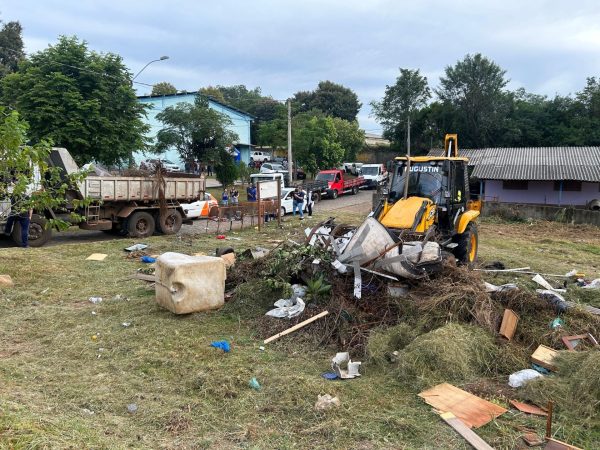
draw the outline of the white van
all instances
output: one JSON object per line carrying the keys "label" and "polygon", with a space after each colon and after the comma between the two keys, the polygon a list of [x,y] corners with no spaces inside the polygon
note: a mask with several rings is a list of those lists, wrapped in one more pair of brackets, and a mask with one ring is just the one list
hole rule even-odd
{"label": "white van", "polygon": [[365,181],[365,186],[368,188],[375,188],[388,182],[388,173],[384,164],[364,164],[360,169],[360,174],[364,177]]}

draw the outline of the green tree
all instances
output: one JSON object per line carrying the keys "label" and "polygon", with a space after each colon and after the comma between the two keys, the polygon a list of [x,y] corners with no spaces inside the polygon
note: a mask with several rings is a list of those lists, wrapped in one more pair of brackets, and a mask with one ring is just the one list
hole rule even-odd
{"label": "green tree", "polygon": [[435,91],[442,103],[454,112],[455,121],[453,130],[459,134],[463,146],[482,147],[493,145],[497,145],[497,137],[504,126],[510,107],[511,96],[504,90],[508,82],[505,76],[506,72],[493,62],[480,54],[466,55],[462,61],[458,61],[454,67],[447,66],[445,70],[445,76],[440,78],[440,88]]}
{"label": "green tree", "polygon": [[217,163],[215,167],[215,171],[216,179],[225,187],[233,184],[238,177],[238,167],[235,163],[232,155],[228,151],[224,149],[220,149],[218,152],[218,156]]}
{"label": "green tree", "polygon": [[204,160],[222,159],[219,152],[233,144],[238,138],[237,134],[231,132],[228,128],[232,123],[229,117],[210,108],[206,97],[198,94],[194,104],[180,103],[174,106],[168,107],[157,115],[157,119],[163,123],[164,127],[157,134],[157,141],[155,149],[158,153],[173,148],[177,150],[183,160],[193,159]]}
{"label": "green tree", "polygon": [[296,93],[292,101],[295,113],[306,112],[314,109],[318,109],[328,116],[336,117],[350,121],[356,120],[357,115],[362,105],[359,101],[355,92],[345,86],[329,81],[320,81],[316,90],[311,92],[301,91]]}
{"label": "green tree", "polygon": [[149,129],[142,119],[146,108],[139,103],[131,86],[130,74],[124,65],[120,56],[111,53],[99,54],[88,49],[87,44],[74,37],[62,36],[57,44],[35,54],[20,64],[19,71],[5,76],[1,82],[3,102],[17,109],[30,126],[29,136],[35,141],[51,139],[55,145],[67,148],[80,165],[95,160],[109,165],[121,164],[130,160],[132,152],[146,147],[144,135]]}
{"label": "green tree", "polygon": [[360,129],[357,121],[352,121],[352,122],[336,117],[333,120],[337,135],[337,141],[344,150],[343,160],[348,161],[355,161],[358,153],[365,146],[365,136],[364,131]]}
{"label": "green tree", "polygon": [[[65,174],[60,168],[48,166],[48,162],[51,149],[51,143],[47,141],[42,141],[35,145],[28,145],[28,124],[22,119],[17,111],[9,111],[4,107],[0,105],[0,200],[5,201],[10,198],[12,204],[10,214],[6,210],[6,203],[0,210],[0,219],[33,209],[41,213],[48,208],[57,209],[65,205],[67,189],[84,178],[85,173]],[[57,219],[50,219],[50,225],[65,228],[69,226],[67,222]],[[75,206],[82,206],[90,203],[88,198],[81,201],[71,200]],[[78,216],[72,218],[77,220]]]}
{"label": "green tree", "polygon": [[344,149],[339,142],[334,119],[319,113],[310,112],[299,114],[294,118],[292,135],[294,152],[297,161],[301,165],[310,173],[315,174],[319,169],[335,167],[341,163],[345,153]]}
{"label": "green tree", "polygon": [[[374,116],[383,127],[385,134],[393,140],[399,142],[406,142],[407,122],[409,116],[413,122],[415,122],[420,110],[424,108],[431,97],[431,93],[426,76],[421,75],[418,69],[414,70],[400,68],[400,74],[396,79],[395,85],[386,85],[384,96],[381,101],[375,101],[371,102]],[[418,139],[417,134],[413,133],[412,142]]]}
{"label": "green tree", "polygon": [[0,78],[1,78],[10,73],[17,71],[18,65],[25,57],[22,36],[22,27],[19,22],[12,21],[2,24],[0,31]]}
{"label": "green tree", "polygon": [[222,92],[220,91],[218,87],[210,86],[200,88],[199,93],[209,97],[211,97],[218,101],[222,103],[225,103],[225,99]]}
{"label": "green tree", "polygon": [[159,96],[172,95],[177,94],[177,90],[175,86],[168,82],[160,82],[153,85],[151,95],[155,96]]}

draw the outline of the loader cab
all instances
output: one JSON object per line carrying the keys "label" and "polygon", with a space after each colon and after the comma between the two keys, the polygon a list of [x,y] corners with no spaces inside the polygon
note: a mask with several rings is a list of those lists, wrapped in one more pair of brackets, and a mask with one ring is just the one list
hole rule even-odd
{"label": "loader cab", "polygon": [[[428,198],[436,205],[437,225],[440,231],[451,234],[455,228],[457,220],[466,209],[470,198],[467,168],[467,159],[458,157],[411,157],[408,180],[408,197]],[[403,198],[408,164],[407,158],[403,157],[395,159],[393,176],[389,191],[388,202],[393,203]]]}

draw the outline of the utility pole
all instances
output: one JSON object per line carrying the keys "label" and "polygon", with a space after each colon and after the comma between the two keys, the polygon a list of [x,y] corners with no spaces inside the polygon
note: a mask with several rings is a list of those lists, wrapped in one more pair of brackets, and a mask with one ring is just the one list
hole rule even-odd
{"label": "utility pole", "polygon": [[410,116],[408,116],[407,121],[407,162],[405,176],[404,193],[403,198],[407,199],[408,195],[408,192],[410,172],[410,167],[411,163],[410,158]]}
{"label": "utility pole", "polygon": [[292,183],[293,179],[293,169],[292,164],[293,166],[292,149],[292,139],[291,116],[291,101],[289,98],[287,101],[288,123],[288,147],[287,152],[288,166],[288,170],[289,182]]}

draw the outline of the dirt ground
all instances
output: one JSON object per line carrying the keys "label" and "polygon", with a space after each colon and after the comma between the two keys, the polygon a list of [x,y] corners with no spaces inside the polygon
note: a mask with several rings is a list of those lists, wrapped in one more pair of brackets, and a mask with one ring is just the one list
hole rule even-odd
{"label": "dirt ground", "polygon": [[[361,378],[345,382],[326,380],[320,375],[330,369],[330,358],[341,349],[331,345],[315,345],[291,335],[261,349],[251,304],[229,304],[219,311],[177,316],[159,307],[154,300],[154,290],[141,281],[127,278],[138,270],[148,268],[137,259],[127,259],[122,249],[136,240],[102,235],[88,238],[78,232],[58,238],[58,245],[35,249],[5,248],[0,250],[0,274],[10,274],[16,286],[0,290],[0,448],[114,448],[219,449],[242,448],[404,449],[471,448],[418,397],[411,383],[398,380],[389,369],[364,361]],[[533,270],[562,274],[574,268],[586,273],[586,278],[600,278],[600,228],[548,223],[510,223],[485,218],[479,225],[481,262],[501,261],[510,267],[531,266]],[[303,229],[333,214],[342,222],[359,223],[370,205],[370,192],[321,202],[316,216],[303,222],[290,218],[279,228],[273,223],[260,232],[253,228],[225,233],[230,239],[224,242],[240,251],[260,245],[273,248],[282,239],[303,240]],[[525,427],[543,435],[546,420],[521,414],[514,409],[475,431],[497,449],[525,448],[519,437]],[[213,233],[184,234],[176,236],[157,236],[147,239],[150,255],[173,251],[184,253],[210,253],[223,244]],[[559,418],[555,424],[555,437],[586,448],[600,448],[600,430],[583,432],[579,422]],[[458,385],[504,406],[505,377],[483,383]],[[319,393],[339,396],[341,407],[322,412],[313,409]],[[530,277],[489,275],[489,282],[515,282],[524,289],[532,289]],[[211,341],[228,340],[233,348],[228,354],[209,346]],[[91,253],[107,253],[105,262],[85,261]],[[251,378],[259,380],[261,390],[249,388]],[[103,301],[94,305],[88,298],[101,297]]]}

